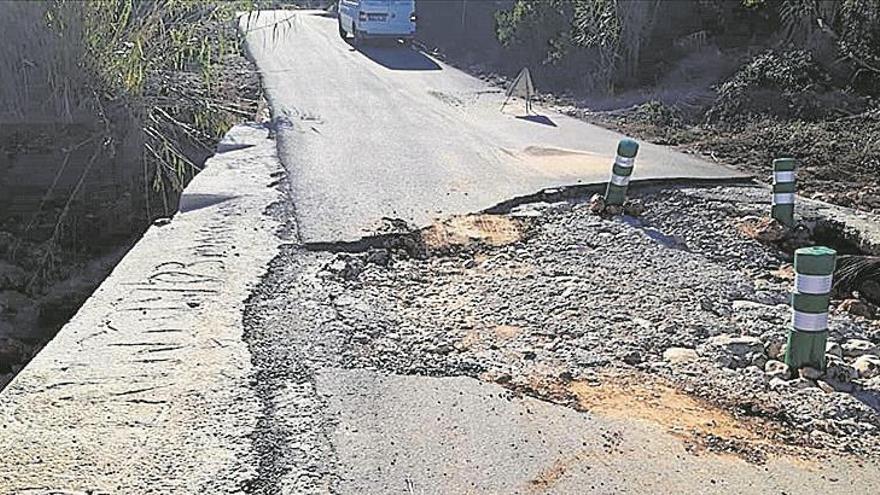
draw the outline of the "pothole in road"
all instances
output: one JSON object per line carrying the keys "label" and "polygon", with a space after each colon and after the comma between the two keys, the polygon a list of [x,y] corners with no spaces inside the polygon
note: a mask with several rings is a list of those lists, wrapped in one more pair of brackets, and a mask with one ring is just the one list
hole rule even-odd
{"label": "pothole in road", "polygon": [[447,252],[453,249],[459,249],[475,244],[484,244],[490,246],[501,246],[511,244],[519,240],[523,237],[525,230],[521,222],[506,216],[483,214],[456,216],[437,222],[421,231],[420,236],[425,247],[432,252]]}
{"label": "pothole in road", "polygon": [[[401,221],[390,219],[398,232],[389,234],[383,233],[349,242],[319,243],[307,243],[304,247],[310,251],[338,253],[348,262],[353,262],[357,265],[357,257],[382,266],[386,265],[392,253],[397,253],[398,257],[422,259],[437,255],[449,255],[460,252],[473,251],[481,247],[499,247],[511,244],[521,240],[527,235],[527,223],[504,215],[486,214],[455,215],[439,220],[421,229],[415,229]],[[361,267],[354,266],[355,272],[359,274]]]}
{"label": "pothole in road", "polygon": [[[675,433],[695,452],[729,453],[756,463],[789,448],[813,452],[816,447],[868,456],[877,443],[878,412],[856,394],[826,392],[816,388],[773,388],[763,366],[768,359],[778,359],[778,343],[787,333],[789,312],[784,300],[791,281],[769,275],[786,261],[783,252],[743,236],[735,227],[735,220],[764,210],[764,190],[754,187],[717,186],[702,188],[661,188],[640,196],[648,209],[637,225],[591,215],[586,204],[528,206],[541,214],[529,216],[478,215],[453,218],[406,238],[421,249],[413,251],[386,245],[356,253],[310,253],[319,265],[308,276],[309,292],[290,285],[274,289],[288,301],[299,298],[285,322],[306,318],[302,331],[326,350],[335,366],[349,368],[369,367],[400,374],[480,377],[546,400],[613,417],[631,417]],[[849,339],[877,340],[873,324],[841,314],[832,320],[832,340],[842,343]],[[712,339],[723,334],[741,336],[751,343],[747,355]],[[693,362],[672,363],[663,354],[671,347],[691,349]],[[688,246],[679,250],[644,234],[644,224]],[[640,381],[601,382],[604,372],[635,372]],[[325,304],[313,292],[328,292],[329,309],[316,315],[317,327],[304,316]],[[856,379],[852,387],[873,394],[871,382]],[[544,377],[545,385],[528,382],[533,376]],[[340,300],[358,301],[358,305],[333,305]]]}
{"label": "pothole in road", "polygon": [[615,418],[636,419],[659,425],[676,434],[685,434],[693,432],[749,441],[756,441],[761,438],[750,429],[754,426],[748,426],[729,413],[700,401],[674,388],[643,376],[631,375],[605,375],[597,381],[575,381],[569,384],[567,388],[576,398],[578,407],[584,410]]}

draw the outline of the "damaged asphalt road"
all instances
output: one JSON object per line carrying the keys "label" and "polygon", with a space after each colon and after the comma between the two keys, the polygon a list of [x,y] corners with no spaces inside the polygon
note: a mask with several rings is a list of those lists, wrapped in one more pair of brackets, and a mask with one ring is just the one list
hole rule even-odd
{"label": "damaged asphalt road", "polygon": [[[662,187],[639,193],[647,211],[640,217],[598,218],[583,201],[525,204],[508,214],[453,217],[419,232],[417,250],[409,240],[355,254],[304,250],[298,242],[285,248],[248,304],[245,323],[265,406],[257,443],[266,468],[251,493],[601,493],[672,489],[679,493],[728,493],[748,486],[751,493],[827,493],[847,487],[871,491],[880,486],[877,471],[880,381],[855,377],[835,391],[793,380],[779,384],[764,366],[777,355],[788,324],[786,296],[790,283],[782,271],[790,256],[742,235],[736,223],[766,210],[766,190],[757,186]],[[880,341],[879,321],[838,313],[833,318],[830,338],[847,349],[853,341]],[[846,352],[839,366],[851,368],[854,358]]]}
{"label": "damaged asphalt road", "polygon": [[[272,105],[274,133],[289,178],[290,209],[282,218],[296,223],[295,232],[247,303],[244,324],[255,373],[251,384],[262,405],[252,440],[259,469],[243,487],[246,493],[638,493],[666,491],[677,493],[825,493],[843,490],[878,491],[878,380],[855,371],[854,348],[878,345],[878,322],[843,314],[835,315],[830,333],[841,348],[833,377],[783,379],[775,365],[788,323],[789,255],[742,235],[736,222],[767,212],[768,191],[752,185],[670,186],[641,192],[645,215],[604,218],[591,213],[585,197],[507,208],[546,188],[605,182],[619,135],[547,111],[548,125],[500,111],[501,91],[413,50],[385,46],[356,50],[339,40],[333,19],[313,12],[265,12],[242,27]],[[642,146],[633,178],[725,179],[741,177],[724,167],[653,145]]]}
{"label": "damaged asphalt road", "polygon": [[[500,136],[434,107],[459,100],[438,97],[424,128],[455,142],[457,125],[475,139],[466,155],[443,157],[445,142],[423,165],[423,180],[412,181],[413,163],[366,146],[364,169],[351,165],[353,157],[322,153],[365,143],[345,140],[365,128],[338,129],[309,113],[276,114],[274,132],[261,125],[236,126],[204,171],[188,186],[174,219],[153,226],[67,326],[4,390],[0,408],[0,492],[20,494],[75,493],[421,494],[496,493],[793,493],[878,492],[878,379],[872,364],[880,338],[877,321],[840,311],[833,314],[829,352],[835,376],[789,377],[774,366],[789,319],[785,296],[791,285],[787,254],[743,236],[736,223],[767,211],[768,191],[751,185],[673,186],[639,192],[645,212],[638,216],[599,217],[570,189],[540,194],[571,199],[506,208],[546,186],[606,179],[616,136],[608,133],[573,151],[529,122],[514,123],[513,163],[473,152]],[[356,59],[374,93],[408,79],[392,93],[403,100],[430,83],[336,46],[323,63],[337,70]],[[710,177],[726,176],[724,169],[645,146],[637,170]],[[329,32],[325,20],[310,19],[292,27],[317,42]],[[276,144],[302,158],[280,166]],[[501,187],[490,187],[509,167],[516,171]],[[586,128],[562,125],[560,131],[596,136]],[[426,223],[439,211],[447,216],[421,230],[410,226]],[[364,134],[372,147],[382,135],[377,127]],[[361,115],[382,102],[370,96]],[[316,138],[329,129],[335,137],[324,144]],[[448,215],[491,208],[492,214]],[[392,232],[374,227],[389,217]],[[450,82],[465,76],[443,68]],[[478,105],[455,116],[481,114]],[[406,147],[428,145],[418,140],[398,143]],[[664,168],[672,160],[688,169]]]}

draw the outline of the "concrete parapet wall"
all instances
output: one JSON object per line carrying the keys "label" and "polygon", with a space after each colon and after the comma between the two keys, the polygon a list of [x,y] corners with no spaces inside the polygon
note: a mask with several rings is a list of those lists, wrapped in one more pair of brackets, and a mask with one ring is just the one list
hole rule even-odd
{"label": "concrete parapet wall", "polygon": [[251,286],[257,283],[277,251],[277,221],[263,212],[281,197],[270,176],[281,170],[274,144],[262,126],[240,126],[231,130],[220,153],[208,161],[205,170],[190,183],[182,198],[182,209],[169,224],[151,227],[78,313],[0,395],[0,493],[88,492],[93,493],[224,493],[237,491],[256,469],[249,438],[260,408],[249,384],[251,373],[250,353],[242,339],[242,309]]}

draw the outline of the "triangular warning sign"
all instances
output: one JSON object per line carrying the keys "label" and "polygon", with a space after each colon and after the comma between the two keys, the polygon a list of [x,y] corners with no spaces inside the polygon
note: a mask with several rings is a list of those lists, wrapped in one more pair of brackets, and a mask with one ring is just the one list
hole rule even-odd
{"label": "triangular warning sign", "polygon": [[525,101],[527,113],[531,111],[531,98],[535,95],[535,91],[530,72],[528,68],[523,68],[508,89],[506,93],[506,98],[504,103],[502,106],[502,111],[512,97],[520,97]]}
{"label": "triangular warning sign", "polygon": [[513,97],[519,97],[530,100],[534,93],[534,88],[530,72],[528,68],[523,68],[508,90],[506,95],[508,98]]}

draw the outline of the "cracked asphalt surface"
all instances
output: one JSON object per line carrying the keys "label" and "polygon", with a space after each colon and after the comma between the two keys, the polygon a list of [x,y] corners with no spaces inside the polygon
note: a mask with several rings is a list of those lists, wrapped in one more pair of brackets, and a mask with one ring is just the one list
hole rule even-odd
{"label": "cracked asphalt surface", "polygon": [[[414,50],[384,45],[355,49],[338,38],[333,17],[315,12],[264,12],[244,23],[248,47],[261,73],[272,110],[280,156],[287,170],[299,238],[284,250],[248,306],[246,325],[255,365],[270,384],[262,384],[261,477],[254,492],[345,493],[603,493],[669,489],[686,493],[723,493],[746,487],[754,493],[803,492],[806,478],[817,493],[849,486],[876,489],[878,477],[841,453],[875,451],[878,425],[874,392],[824,397],[806,391],[770,391],[757,354],[742,362],[719,355],[707,340],[728,333],[771,341],[785,334],[785,282],[765,277],[785,261],[785,257],[712,222],[766,210],[766,191],[759,188],[678,192],[651,203],[652,217],[603,220],[570,205],[538,221],[534,215],[452,220],[414,240],[412,232],[439,217],[476,212],[550,188],[605,182],[619,135],[546,110],[542,118],[522,118],[513,107],[501,113],[502,92]],[[642,146],[634,179],[728,179],[742,176],[726,168],[656,146]],[[678,346],[699,349],[700,359],[682,367],[663,362],[664,349]],[[840,319],[836,337],[876,337],[872,327]],[[801,464],[822,451],[827,473]],[[299,403],[316,416],[290,424]],[[382,244],[389,245],[360,254],[333,253]],[[475,249],[470,240],[492,230]]]}
{"label": "cracked asphalt surface", "polygon": [[[438,245],[436,232],[425,232],[427,255],[406,245],[352,254],[310,251],[295,243],[284,248],[249,304],[246,322],[258,360],[271,373],[290,373],[272,390],[284,390],[283,382],[309,383],[307,396],[291,398],[270,394],[280,404],[321,404],[302,429],[287,429],[287,414],[274,414],[267,424],[278,423],[272,443],[282,460],[294,450],[308,459],[280,466],[278,481],[295,472],[294,485],[267,486],[260,494],[294,487],[297,493],[633,493],[670,489],[680,493],[823,493],[846,489],[877,490],[878,389],[865,388],[859,393],[771,389],[763,371],[749,364],[733,365],[707,343],[727,331],[771,341],[785,334],[787,282],[767,275],[787,261],[787,255],[741,236],[734,221],[766,209],[766,190],[752,185],[659,189],[643,193],[647,211],[641,218],[602,219],[591,214],[584,204],[561,203],[548,207],[529,206],[476,223],[494,229],[480,243],[468,238],[462,245]],[[880,326],[839,314],[833,319],[832,339],[864,338],[878,340]],[[677,345],[698,349],[700,359],[676,366],[663,360],[664,350]],[[493,236],[506,221],[517,225],[518,236]],[[441,238],[454,243],[462,239],[450,234]]]}

